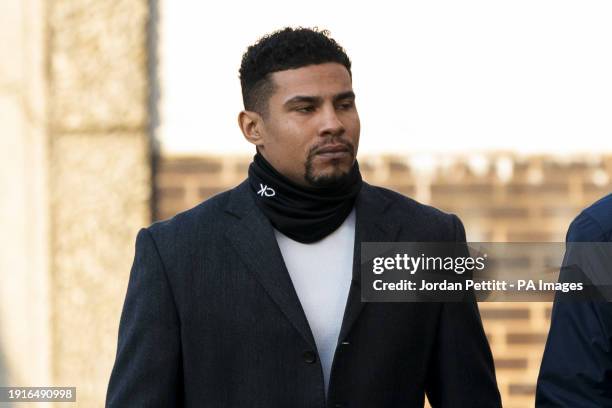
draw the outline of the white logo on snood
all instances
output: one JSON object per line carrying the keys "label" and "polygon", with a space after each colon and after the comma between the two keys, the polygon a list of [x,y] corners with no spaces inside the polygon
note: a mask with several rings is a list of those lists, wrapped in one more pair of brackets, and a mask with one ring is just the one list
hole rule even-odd
{"label": "white logo on snood", "polygon": [[262,196],[263,197],[271,197],[275,195],[275,192],[273,188],[267,186],[260,183],[260,189],[257,193],[257,194]]}

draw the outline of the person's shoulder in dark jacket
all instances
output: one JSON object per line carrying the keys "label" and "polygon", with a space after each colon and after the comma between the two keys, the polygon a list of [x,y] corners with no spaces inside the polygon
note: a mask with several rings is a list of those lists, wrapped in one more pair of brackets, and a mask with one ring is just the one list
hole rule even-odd
{"label": "person's shoulder in dark jacket", "polygon": [[[565,302],[555,301],[551,318],[551,324],[539,374],[536,393],[536,407],[597,407],[612,406],[612,338],[612,303],[597,301],[585,301]],[[596,202],[581,212],[572,222],[565,237],[567,242],[612,242],[612,193]]]}
{"label": "person's shoulder in dark jacket", "polygon": [[226,229],[226,221],[222,215],[232,192],[231,189],[219,193],[207,199],[193,207],[180,212],[169,218],[156,221],[146,227],[160,251],[162,258],[175,259],[179,257],[183,257],[196,252],[197,246],[206,245],[221,241],[217,238],[223,235]]}
{"label": "person's shoulder in dark jacket", "polygon": [[463,225],[456,215],[448,213],[429,205],[421,203],[396,191],[381,186],[368,185],[369,188],[374,190],[376,194],[384,197],[383,201],[387,201],[389,206],[386,216],[389,222],[397,222],[403,227],[407,228],[414,237],[412,241],[418,241],[420,237],[423,241],[439,241],[460,240],[465,240],[465,233]]}
{"label": "person's shoulder in dark jacket", "polygon": [[233,189],[230,189],[216,194],[211,197],[188,209],[181,211],[169,218],[153,222],[148,228],[154,232],[163,232],[170,229],[192,228],[202,226],[200,225],[210,226],[219,220],[219,214],[222,213],[228,201]]}
{"label": "person's shoulder in dark jacket", "polygon": [[567,234],[567,242],[608,242],[612,241],[612,194],[608,194],[581,212],[574,220],[571,224]]}

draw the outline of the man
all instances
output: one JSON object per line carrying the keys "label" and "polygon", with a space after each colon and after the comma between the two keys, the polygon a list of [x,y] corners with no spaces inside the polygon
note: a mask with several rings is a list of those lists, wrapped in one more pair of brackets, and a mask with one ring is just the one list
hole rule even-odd
{"label": "man", "polygon": [[360,243],[370,241],[466,241],[463,226],[457,217],[417,203],[400,194],[363,183],[356,158],[360,129],[351,76],[351,64],[343,49],[323,31],[286,28],[263,38],[245,52],[240,72],[245,110],[237,118],[245,138],[258,150],[244,183],[166,221],[156,223],[138,233],[135,258],[121,320],[117,356],[108,390],[107,405],[113,407],[160,406],[296,408],[329,407],[423,407],[425,391],[434,407],[500,407],[491,354],[475,303],[362,303],[360,293]]}
{"label": "man", "polygon": [[[551,318],[551,324],[538,379],[536,395],[536,407],[612,407],[612,304],[604,301],[610,297],[604,296],[603,301],[555,301]],[[612,193],[583,211],[571,224],[566,237],[567,242],[612,242]],[[611,273],[609,263],[601,268],[601,272]],[[588,256],[594,256],[593,251],[587,251]],[[610,259],[608,254],[602,259]],[[591,271],[584,271],[589,275]]]}

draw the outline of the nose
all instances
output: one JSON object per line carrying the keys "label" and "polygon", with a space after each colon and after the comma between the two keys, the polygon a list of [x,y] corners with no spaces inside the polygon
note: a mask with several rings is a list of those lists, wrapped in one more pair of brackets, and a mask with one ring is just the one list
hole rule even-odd
{"label": "nose", "polygon": [[319,131],[319,136],[335,136],[342,135],[345,131],[344,125],[338,116],[335,107],[331,106],[326,106],[322,111],[321,123]]}

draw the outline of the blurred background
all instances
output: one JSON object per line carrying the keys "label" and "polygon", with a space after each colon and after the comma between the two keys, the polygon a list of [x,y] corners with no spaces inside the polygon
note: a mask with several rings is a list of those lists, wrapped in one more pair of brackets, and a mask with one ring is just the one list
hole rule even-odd
{"label": "blurred background", "polygon": [[[536,1],[493,2],[469,0],[458,2],[363,3],[313,1],[302,4],[263,0],[257,3],[137,0],[3,0],[0,4],[0,252],[0,386],[77,386],[77,407],[102,406],[116,348],[118,324],[138,228],[169,217],[243,181],[254,150],[242,137],[235,118],[242,107],[238,73],[242,52],[262,35],[288,25],[325,27],[343,45],[354,63],[353,78],[362,125],[359,160],[365,180],[397,191],[462,217],[470,241],[523,242],[563,242],[569,222],[587,205],[612,191],[612,24],[612,4],[605,1]],[[480,303],[481,313],[494,356],[505,407],[530,407],[550,317],[551,303]]]}

